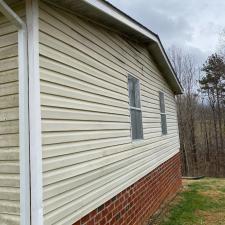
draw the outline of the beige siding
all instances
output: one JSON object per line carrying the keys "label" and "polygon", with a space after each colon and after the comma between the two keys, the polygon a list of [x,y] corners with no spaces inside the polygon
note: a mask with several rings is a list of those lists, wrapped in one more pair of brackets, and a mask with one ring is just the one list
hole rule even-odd
{"label": "beige siding", "polygon": [[[60,9],[53,9],[41,3],[40,18],[40,57],[42,120],[44,204],[44,217],[45,225],[70,225],[78,219],[97,207],[148,173],[163,162],[178,152],[179,146],[175,100],[172,92],[145,47],[127,40],[107,30],[68,14]],[[129,72],[140,79],[141,87],[141,99],[143,115],[144,140],[132,143],[130,136],[130,122],[128,104],[127,77]],[[164,91],[168,121],[168,135],[161,136],[159,100],[158,91]]]}
{"label": "beige siding", "polygon": [[0,224],[9,225],[19,225],[19,216],[20,212],[19,203],[20,196],[19,195],[19,137],[19,117],[18,106],[19,102],[18,97],[18,62],[17,30],[0,14]]}

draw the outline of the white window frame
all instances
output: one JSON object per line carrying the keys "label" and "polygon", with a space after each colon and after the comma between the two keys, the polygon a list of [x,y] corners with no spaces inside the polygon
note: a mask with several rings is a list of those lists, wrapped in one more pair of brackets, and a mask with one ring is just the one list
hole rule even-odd
{"label": "white window frame", "polygon": [[[159,91],[159,99],[160,113],[160,118],[161,122],[160,120],[161,126],[161,135],[164,136],[168,134],[167,118],[166,108],[165,99],[165,92],[161,91]],[[162,115],[165,115],[166,121],[166,125],[165,123],[166,127],[166,131],[164,134],[163,130],[162,117]],[[161,101],[160,96],[161,92],[163,94],[164,102],[163,101],[164,105],[165,112],[162,112],[161,107]]]}
{"label": "white window frame", "polygon": [[[136,142],[144,140],[144,136],[143,123],[143,119],[141,105],[141,92],[140,83],[140,79],[134,75],[129,73],[127,77],[128,97],[129,108],[130,122],[130,135],[132,142]],[[142,128],[142,138],[134,139],[133,140],[132,133],[132,123],[131,114],[131,110],[136,110],[141,112]],[[129,85],[129,77],[133,77],[133,78],[137,79],[138,83],[138,88],[140,103],[140,108],[135,107],[131,106],[130,105],[130,99],[129,92],[130,94]]]}

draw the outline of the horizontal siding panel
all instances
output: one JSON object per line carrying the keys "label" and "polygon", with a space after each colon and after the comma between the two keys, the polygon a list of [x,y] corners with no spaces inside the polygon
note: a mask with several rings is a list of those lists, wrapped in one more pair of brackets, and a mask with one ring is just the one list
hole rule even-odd
{"label": "horizontal siding panel", "polygon": [[13,148],[9,148],[5,149],[6,148],[0,148],[0,157],[1,161],[6,160],[4,161],[14,160],[12,161],[19,160],[19,149],[16,147]]}
{"label": "horizontal siding panel", "polygon": [[[131,149],[136,149],[136,147],[134,148],[130,148],[130,144],[128,147],[127,145],[127,149],[120,148],[119,146],[112,148],[99,149],[94,151],[86,151],[81,153],[71,154],[59,157],[51,158],[47,159],[43,161],[44,165],[44,169],[47,171],[62,167],[73,165],[87,161],[113,155],[119,153],[124,153],[125,150],[127,155],[127,151]],[[156,139],[152,138],[153,143],[160,139],[158,136]],[[170,138],[173,140],[176,140],[174,135]],[[110,159],[106,159],[107,162],[111,162]],[[118,157],[119,159],[123,159],[123,157],[119,156]],[[146,146],[146,148],[151,148],[151,146]],[[104,164],[99,164],[100,167]],[[94,163],[97,164],[99,163]]]}
{"label": "horizontal siding panel", "polygon": [[[150,148],[154,148],[156,149],[159,144],[157,141],[156,143],[152,144],[152,146],[145,145],[139,148],[134,145],[130,150],[130,146],[127,147],[126,152],[124,152],[114,155],[112,155],[105,157],[97,159],[98,160],[87,161],[87,163],[74,165],[66,167],[63,167],[57,170],[48,172],[44,174],[44,185],[49,184],[54,182],[58,182],[58,181],[63,179],[67,179],[71,177],[76,176],[82,173],[86,173],[87,172],[95,169],[99,167],[103,167],[109,164],[111,164],[130,157],[137,154],[140,154],[146,151],[147,151],[149,155],[150,151]],[[167,145],[168,140],[164,140],[164,144],[165,142]],[[163,140],[161,143],[160,141],[160,145],[163,145]]]}
{"label": "horizontal siding panel", "polygon": [[[61,96],[57,96],[44,93],[42,93],[41,96],[41,104],[44,106],[59,107],[69,109],[73,109],[91,111],[96,112],[111,113],[119,115],[129,115],[129,113],[128,109],[125,109],[112,106],[103,105],[99,103],[86,102],[79,100],[71,98]],[[0,102],[0,106],[1,108],[1,104]]]}
{"label": "horizontal siding panel", "polygon": [[5,135],[3,134],[18,133],[19,131],[19,122],[17,121],[3,121],[5,122],[0,122],[0,136],[1,134]]}
{"label": "horizontal siding panel", "polygon": [[[81,71],[89,74],[93,74],[93,76],[99,77],[104,80],[112,83],[115,84],[120,87],[124,87],[126,84],[124,78],[124,82],[121,80],[116,80],[118,79],[114,77],[109,74],[105,73],[104,72],[83,62],[76,58],[74,58],[68,55],[63,52],[58,51],[47,46],[41,45],[40,46],[40,52],[41,56],[47,57],[64,64],[72,67]],[[43,65],[42,63],[41,66]]]}
{"label": "horizontal siding panel", "polygon": [[0,220],[2,224],[13,225],[19,225],[20,223],[20,216],[16,215],[2,214],[0,214]]}
{"label": "horizontal siding panel", "polygon": [[[62,77],[67,76],[67,79],[71,78],[76,79],[76,83],[74,80],[72,84],[79,84],[77,88],[83,89],[82,88],[85,82],[86,85],[90,84],[96,88],[99,87],[103,88],[106,92],[107,94],[107,90],[113,91],[113,94],[121,94],[127,97],[127,91],[122,87],[118,86],[114,79],[110,77],[105,76],[97,71],[93,71],[91,70],[89,74],[88,72],[88,68],[85,72],[80,70],[80,68],[76,67],[72,67],[76,65],[75,60],[74,63],[70,63],[71,59],[70,61],[65,60],[65,62],[63,61],[62,60],[60,64],[55,61],[51,60],[48,58],[42,57],[40,58],[41,72],[41,80],[55,81],[57,77],[57,81],[62,80]],[[62,82],[66,82],[65,78]],[[88,92],[89,90],[91,88],[88,88]],[[115,95],[115,99],[116,97],[118,95]],[[46,73],[48,73],[47,77]],[[83,81],[84,83],[80,82]]]}
{"label": "horizontal siding panel", "polygon": [[[132,158],[129,158],[125,160],[119,161],[118,164],[109,164],[108,166],[102,167],[96,170],[94,170],[89,173],[85,173],[78,176],[72,177],[71,179],[67,179],[56,183],[51,184],[46,186],[47,196],[54,196],[54,192],[59,190],[61,194],[62,193],[66,190],[70,190],[69,187],[72,189],[75,187],[78,187],[91,181],[96,180],[99,176],[102,177],[113,172],[132,164],[133,163],[138,162],[141,158],[144,159],[143,155],[139,154]],[[154,154],[154,152],[148,153],[150,152],[146,151],[144,156],[149,156]]]}
{"label": "horizontal siding panel", "polygon": [[[46,209],[46,213],[50,212],[56,209],[57,209],[60,204],[65,204],[71,202],[80,197],[84,197],[86,193],[87,194],[91,192],[89,191],[94,191],[104,186],[108,186],[114,181],[119,178],[121,179],[122,176],[126,176],[127,172],[127,171],[131,171],[140,168],[142,165],[147,164],[149,165],[149,158],[146,158],[141,161],[137,161],[134,163],[126,167],[119,170],[115,170],[114,172],[110,173],[109,174],[91,182],[89,182],[82,186],[77,187],[77,188],[67,192],[68,193],[63,193],[56,198],[51,198],[47,200],[46,201],[46,205],[44,206]],[[74,207],[80,207],[80,205],[78,205]],[[155,153],[151,154],[154,155],[154,154]]]}
{"label": "horizontal siding panel", "polygon": [[6,59],[3,60],[0,60],[0,72],[2,71],[6,71],[14,69],[17,69],[18,67],[18,59],[14,57]]}
{"label": "horizontal siding panel", "polygon": [[[42,130],[43,132],[58,131],[76,131],[95,130],[120,130],[129,129],[129,125],[128,123],[124,123],[102,122],[98,122],[82,121],[78,121],[52,120],[42,120]],[[0,131],[1,133],[1,128]]]}
{"label": "horizontal siding panel", "polygon": [[6,214],[12,214],[19,215],[20,211],[19,206],[19,202],[17,201],[12,201],[0,200],[0,212]]}
{"label": "horizontal siding panel", "polygon": [[[124,74],[127,72],[120,66],[118,66],[118,63],[113,63],[107,58],[96,52],[96,49],[94,50],[88,47],[87,47],[82,43],[77,41],[73,38],[58,29],[53,28],[53,26],[48,24],[41,21],[40,22],[40,29],[43,33],[43,37],[41,36],[40,38],[42,43],[42,37],[45,41],[44,40],[45,45],[47,42],[45,34],[55,34],[50,37],[66,44],[65,46],[68,45],[73,46],[75,54],[77,49],[78,53],[79,51],[78,56],[84,55],[79,53],[83,53],[88,55],[88,57],[92,58],[99,62],[103,65],[106,65],[113,70],[114,70],[120,73]],[[84,57],[79,57],[81,61],[86,61]],[[51,46],[51,44],[49,41],[48,46]],[[88,60],[88,63],[90,63],[90,60]],[[49,40],[51,38],[49,37],[48,37]],[[103,71],[105,70],[103,67]],[[52,42],[54,43],[53,39]],[[99,65],[98,68],[100,68]]]}
{"label": "horizontal siding panel", "polygon": [[11,24],[11,22],[2,23],[2,19],[1,17],[0,28],[0,36],[6,35],[11,33],[15,33],[17,30],[15,26]]}
{"label": "horizontal siding panel", "polygon": [[[73,218],[81,218],[84,213],[85,215],[92,210],[95,205],[100,205],[109,200],[115,195],[115,191],[117,193],[119,193],[134,183],[138,181],[140,176],[143,177],[147,174],[148,174],[150,168],[151,171],[162,163],[167,159],[168,159],[174,156],[174,153],[173,153],[167,157],[164,158],[164,160],[158,160],[154,167],[149,167],[149,164],[145,165],[145,171],[143,167],[139,168],[142,169],[142,172],[137,173],[137,175],[126,181],[128,182],[124,183],[123,181],[122,185],[118,185],[112,190],[114,191],[106,192],[105,194],[101,193],[101,197],[83,206],[80,210],[76,211],[73,213],[68,215],[55,224],[57,225],[61,225],[66,223],[69,224],[75,219]],[[70,210],[72,209],[71,207]]]}
{"label": "horizontal siding panel", "polygon": [[13,82],[11,83],[2,84],[1,86],[0,93],[0,96],[10,95],[17,94],[18,92],[18,82]]}
{"label": "horizontal siding panel", "polygon": [[[3,47],[17,44],[18,40],[17,35],[16,33],[12,33],[5,35],[1,35],[0,38],[0,48]],[[8,56],[4,57],[7,58],[7,57]],[[3,56],[2,57],[3,59]]]}
{"label": "horizontal siding panel", "polygon": [[15,70],[11,70],[2,72],[0,72],[0,84],[4,84],[10,82],[18,81],[18,72],[16,68]]}
{"label": "horizontal siding panel", "polygon": [[119,136],[120,132],[119,134],[115,134],[116,138],[111,135],[110,134],[110,138],[92,140],[91,141],[92,137],[88,139],[86,136],[86,140],[75,142],[63,143],[63,141],[54,141],[55,144],[50,145],[46,145],[43,147],[44,153],[43,151],[44,158],[52,157],[57,156],[69,154],[77,152],[87,151],[88,150],[102,148],[106,147],[115,146],[121,145],[123,144],[130,143],[130,137],[129,139],[126,133],[126,137],[124,134]]}
{"label": "horizontal siding panel", "polygon": [[44,40],[45,45],[46,45],[55,50],[59,52],[63,52],[65,54],[70,57],[78,60],[89,66],[99,70],[100,71],[104,72],[104,73],[116,78],[117,79],[123,81],[123,75],[125,76],[125,72],[124,74],[120,73],[116,71],[111,67],[105,65],[99,60],[98,62],[96,59],[89,56],[78,50],[77,50],[71,46],[68,45],[52,37],[41,32],[40,35],[40,41]]}
{"label": "horizontal siding panel", "polygon": [[[66,191],[72,190],[72,189],[80,187],[83,185],[87,186],[90,183],[96,180],[100,177],[102,177],[99,179],[109,179],[110,174],[114,173],[117,171],[123,170],[127,172],[127,167],[131,166],[132,168],[133,163],[138,163],[140,162],[136,159],[140,159],[137,156],[134,160],[134,158],[130,158],[128,163],[127,164],[128,159],[126,160],[121,161],[117,164],[111,164],[103,168],[97,169],[99,170],[94,170],[88,173],[82,174],[78,176],[73,177],[70,179],[63,180],[46,186],[44,190],[44,198],[47,199],[52,197],[57,196],[57,194],[63,193]],[[112,147],[107,150],[118,149],[118,147],[114,148]]]}
{"label": "horizontal siding panel", "polygon": [[95,94],[82,91],[80,91],[70,87],[62,86],[64,84],[61,84],[61,85],[48,82],[43,82],[42,80],[41,88],[41,92],[44,93],[59,96],[76,99],[83,101],[90,102],[98,103],[104,105],[110,105],[116,107],[124,108],[128,109],[128,102],[125,102],[108,97],[105,97]]}
{"label": "horizontal siding panel", "polygon": [[[69,225],[97,207],[145,175],[178,152],[179,142],[176,113],[176,104],[173,93],[145,46],[134,43],[110,31],[70,14],[58,8],[50,7],[41,2],[40,19],[40,50],[41,102],[42,124],[44,215],[45,225]],[[144,140],[132,142],[130,134],[130,118],[127,79],[127,74],[132,74],[140,79]],[[161,123],[159,101],[159,91],[165,91],[168,135],[161,135]]]}
{"label": "horizontal siding panel", "polygon": [[[44,144],[48,144],[48,145],[52,144],[67,143],[76,142],[77,146],[79,144],[82,144],[78,142],[92,140],[96,140],[103,139],[105,143],[106,140],[105,139],[122,137],[126,137],[129,135],[129,131],[127,130],[114,130],[108,129],[110,130],[105,130],[93,131],[95,130],[89,131],[79,131],[53,132],[47,132],[43,133],[43,140]],[[74,151],[76,151],[75,148]]]}
{"label": "horizontal siding panel", "polygon": [[5,135],[0,135],[0,139],[1,147],[17,147],[19,142],[19,134],[3,134]]}
{"label": "horizontal siding panel", "polygon": [[3,187],[15,187],[19,188],[20,182],[18,174],[0,174],[0,184],[1,184],[0,186]]}
{"label": "horizontal siding panel", "polygon": [[[107,121],[114,122],[112,121],[123,122],[129,122],[129,118],[127,116],[123,115],[119,115],[106,113],[102,113],[96,112],[86,111],[71,109],[67,109],[52,107],[44,107],[43,105],[42,110],[42,118],[45,119],[73,120],[80,121]],[[0,121],[1,119],[1,110],[0,112]]]}
{"label": "horizontal siding panel", "polygon": [[19,118],[19,110],[16,106],[16,108],[8,108],[0,109],[0,122],[5,121],[18,120]]}
{"label": "horizontal siding panel", "polygon": [[[56,223],[55,218],[55,214],[60,215],[67,219],[66,215],[67,216],[69,217],[73,212],[79,211],[79,208],[83,207],[86,205],[90,206],[91,205],[93,201],[99,201],[104,195],[108,195],[109,193],[114,192],[111,190],[114,190],[122,186],[122,187],[126,186],[130,179],[137,177],[140,172],[143,172],[143,168],[144,166],[147,171],[150,166],[148,162],[147,165],[145,164],[141,166],[136,169],[129,170],[129,171],[125,176],[127,181],[128,182],[124,183],[124,178],[123,176],[113,180],[113,181],[108,183],[108,184],[102,186],[93,191],[93,193],[89,193],[83,196],[77,201],[76,200],[76,204],[72,201],[70,201],[67,205],[62,208],[58,208],[53,211],[53,212],[46,215],[45,218],[46,223],[51,223],[60,224],[60,222]],[[160,163],[160,158],[158,160]],[[144,169],[145,173],[147,172]]]}
{"label": "horizontal siding panel", "polygon": [[17,161],[13,161],[9,160],[11,161],[0,161],[0,173],[13,173],[11,174],[19,173],[19,163]]}
{"label": "horizontal siding panel", "polygon": [[[96,46],[100,46],[100,44],[105,43],[106,45],[102,48],[100,53],[105,52],[103,51],[109,48],[110,48],[110,53],[113,52],[114,48],[116,53],[116,58],[119,57],[118,52],[121,56],[120,61],[121,61],[129,65],[126,69],[134,68],[133,67],[133,65],[137,66],[135,68],[140,67],[141,69],[142,70],[147,68],[141,66],[141,63],[143,63],[143,60],[140,56],[140,60],[137,59],[137,53],[136,51],[130,55],[126,50],[130,48],[123,48],[127,42],[128,41],[125,41],[117,35],[116,37],[113,33],[109,33],[105,30],[98,28],[97,31],[95,26],[94,30],[91,26],[87,26],[83,21],[78,19],[78,18],[72,16],[69,21],[62,17],[62,15],[58,14],[57,15],[57,19],[58,19],[62,21],[67,21],[66,24],[71,27],[74,31],[79,32],[84,36],[82,42],[86,44],[86,39],[88,39],[92,42],[92,46],[88,46],[89,48],[93,47],[93,42],[97,43]],[[159,78],[158,73],[160,73],[157,67],[152,62],[150,67],[146,67],[150,69],[149,70],[148,72],[153,72],[152,70],[152,66],[155,66],[155,68],[157,68],[156,74],[157,75],[153,77],[157,79]],[[147,58],[143,57],[147,63],[148,63],[153,60],[149,57],[149,53]],[[119,40],[111,40],[112,35]],[[66,30],[65,25],[60,27],[63,29],[66,34],[65,28]],[[141,52],[142,52],[146,51],[142,47]],[[116,46],[121,43],[123,43],[124,44],[120,46]],[[124,60],[124,57],[126,57],[128,56],[127,60]],[[56,19],[53,24],[57,23]],[[47,12],[51,12],[50,8]],[[97,36],[97,38],[100,38],[95,42]],[[93,49],[96,49],[95,45]],[[137,71],[137,69],[135,73],[139,72]],[[105,40],[107,40],[106,44]],[[53,12],[52,15],[54,14]],[[81,25],[80,27],[78,26]],[[71,36],[71,31],[70,34]],[[133,71],[128,71],[131,72]],[[160,83],[162,82],[161,80]],[[165,85],[165,80],[164,83]]]}
{"label": "horizontal siding panel", "polygon": [[[91,79],[91,75],[84,81],[82,81],[78,79],[73,79],[78,77],[76,76],[79,71],[74,71],[73,69],[73,74],[68,75],[64,75],[65,71],[64,70],[64,74],[42,69],[41,71],[42,77],[41,75],[42,80],[48,81],[52,83],[53,83],[67,87],[73,88],[77,90],[84,91],[86,92],[108,97],[115,99],[123,100],[124,102],[128,102],[127,91],[125,96],[119,93],[115,92],[114,86],[109,87],[111,85],[105,82],[101,88],[99,80]],[[94,81],[91,84],[90,81]],[[109,89],[111,90],[107,90],[107,86]]]}
{"label": "horizontal siding panel", "polygon": [[[81,49],[80,50],[87,52],[91,51],[90,50],[90,49],[85,50],[84,44],[82,43],[83,45],[80,46],[84,46],[79,48]],[[142,73],[142,69],[138,71],[128,71],[135,74],[136,73]],[[77,46],[75,47],[79,46],[81,44],[77,43],[74,43],[74,46]],[[55,30],[50,33],[52,33],[56,34],[58,32]],[[68,42],[70,45],[72,41],[73,42],[73,38],[72,40],[68,40]],[[55,26],[55,22],[56,24],[57,22],[55,19],[53,24],[53,21],[52,24],[53,25]],[[64,42],[66,37],[66,35],[63,39],[62,37],[62,41]],[[71,36],[71,32],[69,32],[70,31],[71,31],[69,28],[68,35],[69,33]],[[51,27],[49,26],[47,30],[48,30],[48,32]],[[115,68],[115,62],[113,65],[113,68]],[[91,57],[93,54],[94,53],[90,53]],[[161,81],[158,83],[160,84],[163,82]],[[65,34],[61,33],[61,36]],[[62,29],[66,27],[64,26],[63,26]],[[155,82],[152,85],[153,87]],[[99,52],[102,53],[103,49],[102,51]],[[133,64],[129,65],[132,66],[132,65]],[[99,59],[99,54],[98,57]],[[49,23],[49,20],[48,21]],[[96,48],[95,49],[96,51]],[[129,68],[130,70],[130,67]],[[121,71],[121,68],[120,69]]]}
{"label": "horizontal siding panel", "polygon": [[[98,52],[98,53],[102,53],[103,51],[105,51],[106,48],[104,49],[104,48],[101,49],[101,51]],[[92,46],[92,49],[95,49],[96,50],[96,48],[98,48],[98,45],[95,46],[94,47]],[[134,71],[128,71],[133,73],[137,73],[137,71],[135,72]],[[54,20],[54,25],[55,25],[55,23],[57,23],[58,21]],[[69,29],[69,31],[68,31],[69,33],[68,34],[71,35],[71,32],[69,32],[69,31],[72,31]],[[133,64],[129,65],[128,69],[130,69],[130,66],[132,66]],[[142,72],[142,68],[141,71],[138,71],[138,73]],[[65,28],[65,26],[62,27],[63,30]],[[91,43],[93,43],[93,40],[91,40]],[[108,49],[110,46],[107,46]],[[76,28],[73,29],[76,29],[77,28],[77,25]],[[126,63],[129,62],[128,60]],[[86,39],[87,37],[85,37]],[[124,57],[124,55],[122,57]],[[153,83],[152,85],[154,85]],[[85,42],[86,45],[86,42]],[[67,23],[68,24],[68,22]],[[94,45],[92,44],[92,45]],[[114,64],[115,65],[115,63]],[[60,15],[59,15],[60,16]],[[75,20],[76,20],[76,19]],[[49,21],[49,20],[48,20]],[[53,24],[52,24],[53,25]],[[83,38],[84,39],[84,38]],[[93,38],[92,38],[93,39]],[[84,42],[84,41],[83,41]],[[98,43],[99,44],[99,43]],[[76,45],[77,46],[77,45]],[[90,47],[90,46],[89,46]],[[112,50],[112,49],[111,49]],[[110,51],[111,52],[111,51]],[[127,68],[126,68],[127,69]]]}
{"label": "horizontal siding panel", "polygon": [[0,60],[2,59],[14,57],[18,55],[17,52],[17,48],[18,48],[17,44],[13,44],[15,45],[11,45],[4,47],[0,48]]}
{"label": "horizontal siding panel", "polygon": [[[113,56],[109,50],[105,47],[102,48],[99,43],[94,45],[92,44],[97,42],[96,41],[96,37],[90,33],[89,34],[85,33],[85,31],[82,27],[78,25],[78,21],[76,17],[72,24],[71,21],[65,19],[62,15],[58,14],[60,16],[56,18],[55,19],[54,11],[48,9],[48,13],[46,13],[45,8],[46,7],[42,7],[42,11],[41,9],[40,14],[42,20],[41,23],[41,27],[43,27],[49,24],[48,27],[50,29],[57,28],[61,28],[60,30],[70,38],[71,38],[78,43],[78,47],[79,47],[84,50],[82,46],[86,45],[85,46],[102,55],[107,59],[109,59],[115,63],[119,63],[123,62],[123,57],[117,57]],[[67,25],[66,27],[65,25],[65,20]],[[76,22],[76,25],[74,25],[74,22]],[[46,31],[48,34],[47,30]],[[85,36],[83,35],[86,34]]]}
{"label": "horizontal siding panel", "polygon": [[8,200],[17,201],[15,200],[19,201],[20,197],[20,192],[19,188],[9,187],[0,187],[0,200]]}
{"label": "horizontal siding panel", "polygon": [[[15,27],[11,25],[5,17],[0,16],[0,224],[15,225],[20,225],[20,186],[19,176],[20,178],[19,157],[19,111],[18,106],[19,106],[18,64],[18,35]],[[15,10],[19,9],[19,13],[21,16],[21,7],[18,5]]]}

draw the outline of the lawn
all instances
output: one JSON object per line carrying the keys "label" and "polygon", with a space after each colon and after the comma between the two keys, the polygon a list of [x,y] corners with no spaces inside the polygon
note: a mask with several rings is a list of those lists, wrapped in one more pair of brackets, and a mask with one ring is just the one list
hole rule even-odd
{"label": "lawn", "polygon": [[214,179],[207,178],[193,181],[187,180],[183,180],[183,190],[178,195],[171,203],[162,213],[159,217],[157,221],[154,222],[154,225],[225,225],[225,179]]}

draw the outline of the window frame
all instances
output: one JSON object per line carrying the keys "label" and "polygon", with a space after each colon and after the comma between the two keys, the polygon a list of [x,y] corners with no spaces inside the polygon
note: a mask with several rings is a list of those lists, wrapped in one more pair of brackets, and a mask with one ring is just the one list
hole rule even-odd
{"label": "window frame", "polygon": [[[144,140],[144,137],[143,122],[142,110],[141,103],[141,92],[140,83],[140,79],[134,75],[129,73],[127,77],[127,82],[128,98],[129,107],[128,110],[129,108],[130,122],[130,135],[132,142],[138,142]],[[133,133],[132,125],[131,110],[135,110],[141,112],[141,122],[142,136],[141,138],[133,139],[132,131]],[[131,106],[130,92],[129,85],[129,77],[134,78],[136,79],[138,83],[138,87],[139,99],[140,108]]]}
{"label": "window frame", "polygon": [[[160,120],[161,126],[161,135],[164,136],[168,134],[167,118],[166,108],[165,99],[165,92],[161,91],[159,91],[159,98],[160,114],[160,118],[161,122]],[[166,116],[165,117],[165,123],[166,131],[164,134],[163,128],[163,124],[162,115]],[[161,94],[163,94],[163,102],[164,112],[162,112],[161,103]]]}

